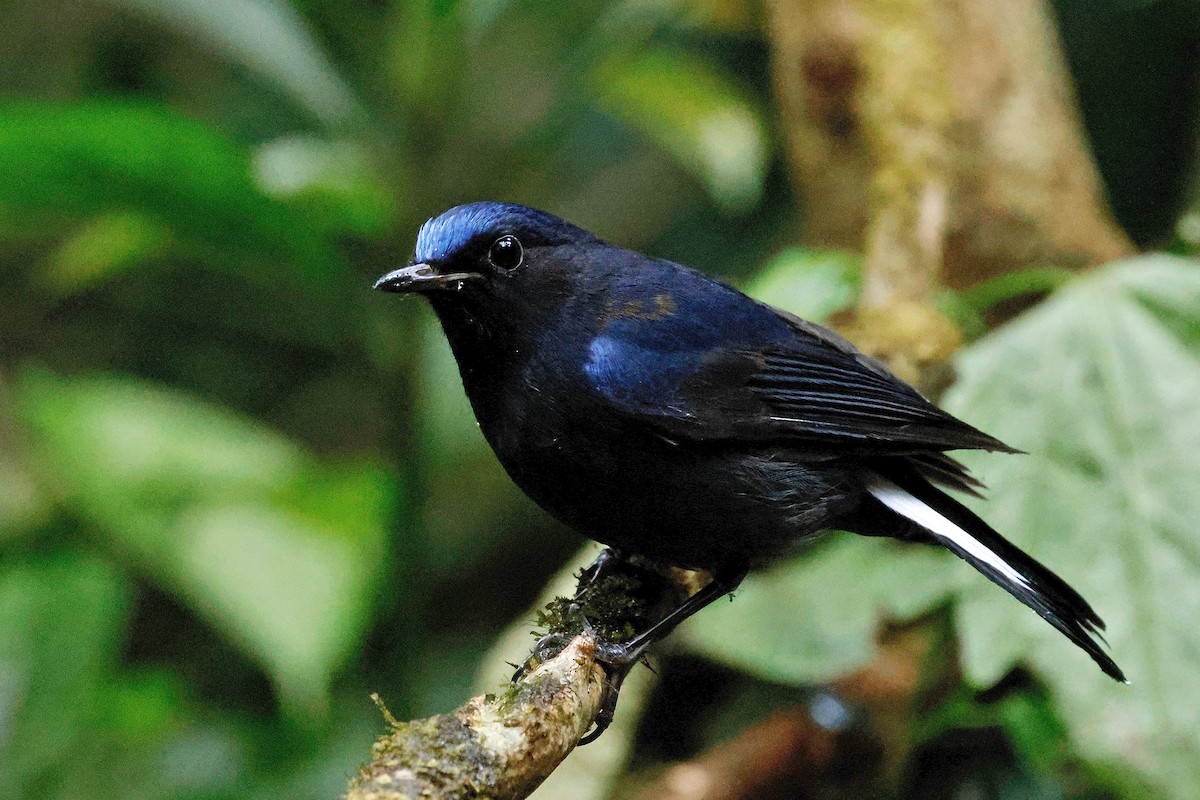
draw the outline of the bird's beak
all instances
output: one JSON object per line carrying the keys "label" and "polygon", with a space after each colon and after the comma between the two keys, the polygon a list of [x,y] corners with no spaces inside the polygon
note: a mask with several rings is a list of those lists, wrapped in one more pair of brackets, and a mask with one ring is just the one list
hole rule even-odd
{"label": "bird's beak", "polygon": [[373,288],[377,290],[394,293],[421,292],[440,289],[458,290],[463,281],[481,278],[481,274],[465,272],[440,273],[431,265],[424,263],[416,263],[387,273],[374,283]]}

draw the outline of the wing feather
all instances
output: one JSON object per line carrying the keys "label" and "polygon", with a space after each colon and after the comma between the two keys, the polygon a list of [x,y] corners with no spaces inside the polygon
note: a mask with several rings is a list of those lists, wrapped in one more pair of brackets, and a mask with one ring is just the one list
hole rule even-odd
{"label": "wing feather", "polygon": [[[608,305],[614,309],[590,343],[585,372],[594,389],[619,413],[654,428],[655,432],[670,439],[746,441],[796,440],[825,455],[853,451],[883,454],[908,454],[965,448],[1012,452],[1012,448],[942,411],[876,361],[833,332],[750,299],[731,288],[671,262],[652,261],[638,282],[623,283]],[[965,482],[955,462],[933,460],[925,466],[951,484]]]}

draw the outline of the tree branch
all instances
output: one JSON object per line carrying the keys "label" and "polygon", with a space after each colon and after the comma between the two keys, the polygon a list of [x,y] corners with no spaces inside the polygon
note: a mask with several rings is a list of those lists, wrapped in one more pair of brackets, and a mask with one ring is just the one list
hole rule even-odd
{"label": "tree branch", "polygon": [[453,799],[487,797],[502,800],[526,798],[570,752],[589,729],[599,711],[605,678],[604,669],[594,659],[596,641],[590,634],[580,634],[560,653],[509,686],[501,696],[478,696],[450,714],[404,723],[389,719],[393,730],[374,745],[371,762],[361,768],[346,794],[346,800],[398,800],[416,798]]}
{"label": "tree branch", "polygon": [[673,606],[700,586],[702,574],[674,568],[660,570],[635,560],[609,565],[602,580],[582,579],[573,599],[554,598],[540,615],[539,624],[570,643],[550,658],[540,646],[527,664],[529,670],[498,694],[475,697],[451,713],[409,722],[398,722],[384,711],[392,730],[374,745],[371,760],[352,781],[345,800],[454,800],[483,797],[493,800],[520,800],[536,789],[592,728],[600,712],[605,688],[622,677],[596,661],[593,630],[607,641],[621,642],[646,625],[653,614]]}

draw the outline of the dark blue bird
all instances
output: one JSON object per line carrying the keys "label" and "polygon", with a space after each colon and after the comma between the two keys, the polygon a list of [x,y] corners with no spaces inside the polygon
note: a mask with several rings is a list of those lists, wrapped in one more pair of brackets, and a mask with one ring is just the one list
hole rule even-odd
{"label": "dark blue bird", "polygon": [[1011,544],[942,489],[973,493],[981,485],[945,452],[956,448],[1014,452],[1012,448],[940,410],[876,362],[830,331],[749,298],[736,290],[689,268],[616,247],[546,212],[516,205],[485,202],[459,206],[426,223],[419,232],[413,264],[385,275],[375,285],[383,291],[422,293],[430,300],[448,338],[481,430],[512,479],[537,503],[568,526],[621,552],[714,574],[714,582],[627,646],[607,649],[615,660],[634,658],[688,615],[735,587],[747,571],[794,552],[819,533],[833,529],[945,546],[1029,607],[1089,654],[1106,674],[1123,681],[1122,671],[1095,641],[1104,624],[1085,600],[1059,577]]}

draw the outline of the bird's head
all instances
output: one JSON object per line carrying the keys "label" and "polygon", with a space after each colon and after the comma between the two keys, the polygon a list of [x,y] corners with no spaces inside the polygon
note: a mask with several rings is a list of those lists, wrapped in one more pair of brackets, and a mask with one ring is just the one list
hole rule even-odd
{"label": "bird's head", "polygon": [[386,292],[426,294],[440,314],[446,308],[464,307],[475,315],[511,314],[520,308],[545,307],[558,302],[571,291],[571,273],[578,267],[576,256],[590,245],[603,245],[593,235],[546,212],[524,206],[492,202],[479,202],[457,206],[426,222],[419,231],[411,264],[383,275],[373,287]]}

